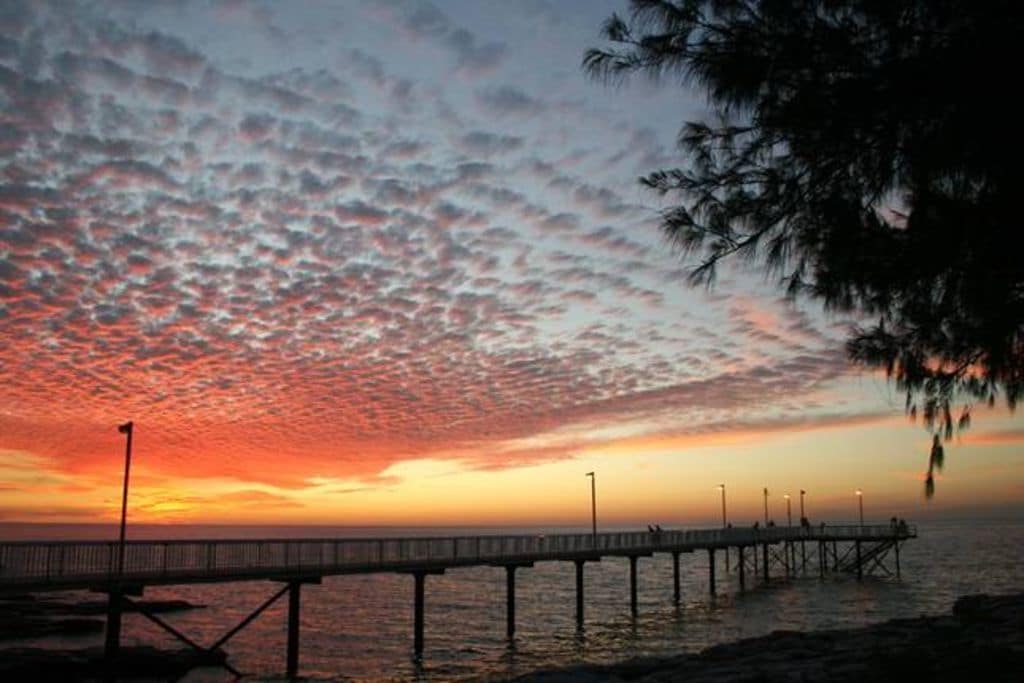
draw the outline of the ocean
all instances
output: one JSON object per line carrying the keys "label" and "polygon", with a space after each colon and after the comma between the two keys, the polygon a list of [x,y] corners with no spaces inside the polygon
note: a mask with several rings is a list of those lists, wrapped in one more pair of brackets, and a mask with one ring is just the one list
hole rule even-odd
{"label": "ocean", "polygon": [[[510,677],[537,669],[583,662],[606,663],[637,656],[695,652],[712,645],[781,630],[809,630],[852,627],[896,618],[948,613],[957,596],[974,593],[1024,592],[1024,520],[966,520],[918,523],[919,538],[906,542],[901,552],[902,578],[817,576],[817,562],[809,556],[807,575],[784,580],[777,574],[769,585],[753,584],[749,573],[746,592],[740,592],[736,572],[724,573],[719,552],[716,597],[708,595],[708,553],[681,555],[682,603],[672,604],[672,558],[666,554],[638,560],[638,617],[629,615],[629,562],[623,557],[585,565],[585,629],[576,632],[574,566],[567,562],[548,562],[516,571],[516,637],[510,642],[505,635],[505,574],[503,568],[465,568],[426,578],[425,653],[421,664],[412,659],[413,578],[389,574],[330,577],[302,589],[300,675],[308,680],[351,680],[438,681]],[[204,609],[164,615],[171,624],[202,644],[212,643],[274,593],[278,584],[251,582],[146,588],[146,600],[183,599],[208,606]],[[284,677],[287,603],[281,599],[226,645],[232,665],[257,682]],[[467,535],[477,533],[560,532],[570,529],[306,528],[174,526],[175,538]],[[0,538],[110,538],[110,527],[0,525]],[[177,647],[177,642],[139,615],[125,615],[123,644]],[[0,647],[76,648],[101,645],[102,633],[90,636],[8,641]],[[184,681],[234,680],[226,671],[197,668]],[[129,538],[170,537],[170,528],[134,527]],[[96,600],[96,594],[61,595]]]}

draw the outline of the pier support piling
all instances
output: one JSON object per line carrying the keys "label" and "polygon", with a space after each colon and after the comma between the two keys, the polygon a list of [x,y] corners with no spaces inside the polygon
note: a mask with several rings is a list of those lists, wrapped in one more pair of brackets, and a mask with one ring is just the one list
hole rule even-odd
{"label": "pier support piling", "polygon": [[296,678],[298,671],[300,627],[300,598],[301,582],[293,581],[288,583],[287,648],[286,674],[290,678]]}
{"label": "pier support piling", "polygon": [[120,649],[120,639],[122,628],[122,618],[126,602],[126,596],[143,596],[143,586],[134,584],[126,584],[118,582],[113,584],[109,588],[99,589],[108,594],[108,598],[105,629],[104,648],[104,660],[109,674],[113,676],[112,671]]}
{"label": "pier support piling", "polygon": [[708,548],[709,562],[709,589],[710,595],[714,596],[716,594],[715,575],[715,548]]}
{"label": "pier support piling", "polygon": [[672,552],[673,564],[673,588],[674,604],[678,605],[681,601],[680,578],[679,558],[680,553],[677,551]]}
{"label": "pier support piling", "polygon": [[506,615],[507,635],[509,639],[514,638],[515,628],[515,572],[517,568],[534,566],[532,562],[519,562],[521,563],[503,564],[506,572]]}
{"label": "pier support piling", "polygon": [[897,579],[901,577],[900,565],[899,548],[899,541],[894,541],[895,563],[896,573]]}
{"label": "pier support piling", "polygon": [[745,562],[744,553],[745,549],[743,545],[737,548],[738,556],[739,584],[741,590],[745,590]]}
{"label": "pier support piling", "polygon": [[422,659],[422,655],[424,647],[424,620],[425,574],[418,572],[414,574],[414,654],[417,659]]}
{"label": "pier support piling", "polygon": [[839,567],[839,561],[838,556],[837,541],[833,539],[832,543],[833,565],[833,571],[838,573]]}
{"label": "pier support piling", "polygon": [[584,621],[584,560],[575,560],[576,604],[576,620],[577,630],[582,630]]}
{"label": "pier support piling", "polygon": [[408,572],[413,575],[414,581],[414,658],[418,661],[422,660],[424,645],[424,625],[425,579],[426,575],[431,574],[439,575],[444,573],[444,569],[431,569]]}
{"label": "pier support piling", "polygon": [[857,540],[855,543],[856,554],[857,572],[857,579],[860,580],[863,578],[863,570],[861,548],[861,541]]}
{"label": "pier support piling", "polygon": [[768,543],[763,543],[763,579],[766,584],[769,582],[769,547]]}
{"label": "pier support piling", "polygon": [[120,590],[112,589],[108,594],[108,601],[105,630],[105,637],[104,658],[107,666],[112,667],[117,658],[119,650],[122,615],[122,594]]}
{"label": "pier support piling", "polygon": [[630,573],[630,607],[632,616],[636,617],[638,612],[637,603],[637,564],[638,556],[629,555]]}
{"label": "pier support piling", "polygon": [[516,565],[508,565],[505,567],[506,573],[506,580],[507,594],[506,607],[507,637],[510,639],[514,637],[515,629],[515,575]]}

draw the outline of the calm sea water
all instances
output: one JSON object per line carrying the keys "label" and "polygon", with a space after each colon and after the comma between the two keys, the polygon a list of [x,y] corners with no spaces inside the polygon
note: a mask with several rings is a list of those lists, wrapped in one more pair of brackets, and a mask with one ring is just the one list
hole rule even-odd
{"label": "calm sea water", "polygon": [[[512,676],[539,668],[583,662],[609,662],[640,655],[669,655],[778,630],[805,630],[855,626],[894,618],[946,613],[960,594],[1024,592],[1024,520],[932,522],[919,525],[919,538],[907,543],[901,553],[903,579],[830,577],[819,581],[809,560],[809,575],[739,592],[735,571],[725,577],[718,562],[718,597],[708,596],[706,552],[681,556],[683,603],[677,607],[672,604],[672,567],[670,555],[639,560],[639,617],[630,617],[627,559],[610,559],[586,565],[586,619],[584,632],[576,633],[573,564],[552,561],[517,571],[517,635],[512,643],[505,638],[505,577],[503,568],[462,568],[426,578],[426,653],[421,666],[411,661],[413,578],[388,574],[326,578],[321,585],[302,588],[300,674],[312,680],[446,680]],[[209,607],[166,617],[195,640],[210,644],[270,596],[278,585],[266,582],[147,588],[146,599],[183,598]],[[279,679],[284,670],[286,601],[280,600],[227,645],[232,664],[255,680]],[[178,537],[433,535],[475,533],[473,529],[258,529],[178,527]],[[138,615],[125,617],[124,643],[175,646],[171,638]],[[1,645],[73,648],[101,644],[101,634],[90,637],[30,640]],[[195,670],[186,681],[231,680],[222,670]],[[68,537],[67,526],[31,529],[34,536]],[[75,529],[77,536],[109,537],[109,529]],[[24,528],[0,527],[0,536],[24,535]],[[148,533],[142,528],[133,537],[168,536],[165,528]]]}

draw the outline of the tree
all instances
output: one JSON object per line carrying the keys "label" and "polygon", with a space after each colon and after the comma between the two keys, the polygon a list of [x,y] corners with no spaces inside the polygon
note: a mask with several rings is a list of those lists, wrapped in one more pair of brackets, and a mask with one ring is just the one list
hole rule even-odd
{"label": "tree", "polygon": [[690,283],[712,285],[718,263],[731,257],[744,257],[778,278],[790,296],[819,299],[828,310],[854,313],[871,324],[852,328],[846,347],[855,362],[884,369],[906,395],[907,412],[921,415],[934,436],[926,492],[933,491],[932,470],[942,465],[942,442],[970,423],[970,405],[980,399],[992,404],[1000,394],[1012,410],[1024,385],[1024,249],[1016,194],[1022,190],[1022,149],[1017,110],[1000,101],[1004,89],[1013,87],[1004,74],[1024,62],[1024,13],[1019,2],[959,0],[632,0],[629,18],[612,15],[602,33],[613,44],[586,52],[583,68],[594,77],[617,83],[635,72],[659,79],[671,76],[705,91],[716,120],[685,123],[678,139],[689,165],[650,173],[640,181],[657,192],[682,200],[662,213],[663,232],[686,254],[700,256]]}

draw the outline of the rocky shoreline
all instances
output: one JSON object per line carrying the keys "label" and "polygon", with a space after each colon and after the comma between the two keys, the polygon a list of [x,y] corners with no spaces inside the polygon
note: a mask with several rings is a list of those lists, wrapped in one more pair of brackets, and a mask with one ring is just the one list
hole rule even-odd
{"label": "rocky shoreline", "polygon": [[973,595],[957,599],[951,615],[894,620],[861,628],[808,632],[777,631],[769,635],[711,647],[699,653],[662,658],[635,659],[611,665],[582,665],[535,672],[513,679],[521,683],[545,683],[613,681],[712,683],[731,681],[768,683],[797,682],[860,683],[898,680],[940,682],[976,681],[1017,683],[1024,680],[1024,594],[1004,596]]}
{"label": "rocky shoreline", "polygon": [[[74,636],[101,633],[104,628],[107,603],[105,599],[70,602],[56,598],[42,598],[28,594],[0,596],[0,641],[20,640],[51,636]],[[134,612],[140,607],[152,613],[164,613],[195,609],[205,607],[182,600],[139,600],[125,607],[125,612]]]}
{"label": "rocky shoreline", "polygon": [[[1024,680],[1024,594],[1001,596],[976,595],[958,598],[950,615],[893,620],[860,628],[807,632],[779,631],[764,636],[711,647],[699,653],[659,658],[640,658],[609,665],[580,665],[534,672],[513,679],[521,683],[549,683],[607,681],[714,683],[729,681],[768,683],[797,682],[855,683],[906,680],[948,683],[964,681],[1015,682]],[[44,680],[96,680],[104,674],[101,648],[59,650],[17,647],[0,650],[0,680],[20,680],[42,676]],[[137,647],[121,649],[118,676],[180,676],[194,666],[216,664],[226,657],[223,652],[201,654],[194,651]],[[20,596],[18,600],[4,600],[2,608],[13,626],[17,619],[45,619],[56,614],[94,615],[100,603],[70,603]],[[194,608],[194,604],[174,602],[149,604],[160,612]],[[16,617],[11,605],[18,605]]]}
{"label": "rocky shoreline", "polygon": [[[12,648],[0,650],[0,681],[24,681],[31,680],[71,682],[76,681],[96,681],[109,679],[109,672],[103,657],[102,647],[70,650],[58,650],[35,648]],[[147,646],[121,647],[117,660],[116,675],[117,679],[175,680],[198,666],[215,666],[227,660],[224,651],[200,652],[189,649],[163,649]]]}
{"label": "rocky shoreline", "polygon": [[[105,628],[106,599],[74,600],[21,594],[3,596],[0,600],[0,641],[15,641],[54,636],[75,636],[102,633]],[[0,649],[0,680],[13,681],[34,679],[68,681],[101,680],[106,674],[102,647],[63,649],[15,646]],[[118,659],[117,676],[122,677],[153,677],[155,672],[159,672],[158,678],[177,678],[196,666],[216,664],[225,660],[224,652],[203,653],[182,649],[169,650],[144,646],[122,648]],[[204,607],[181,600],[140,600],[125,608],[130,612],[142,608],[152,613],[167,613]]]}

